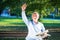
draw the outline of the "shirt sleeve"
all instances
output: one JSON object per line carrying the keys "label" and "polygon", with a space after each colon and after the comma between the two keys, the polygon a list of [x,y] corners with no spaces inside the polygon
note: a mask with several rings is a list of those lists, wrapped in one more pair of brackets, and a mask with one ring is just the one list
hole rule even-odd
{"label": "shirt sleeve", "polygon": [[41,31],[44,32],[45,30],[45,28],[43,24],[42,23],[42,27]]}
{"label": "shirt sleeve", "polygon": [[26,16],[25,11],[22,11],[22,18],[26,25],[28,25],[28,20]]}

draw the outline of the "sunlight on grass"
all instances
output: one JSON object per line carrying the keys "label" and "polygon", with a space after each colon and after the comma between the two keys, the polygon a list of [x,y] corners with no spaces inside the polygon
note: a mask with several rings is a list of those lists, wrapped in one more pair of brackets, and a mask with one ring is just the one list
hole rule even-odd
{"label": "sunlight on grass", "polygon": [[[0,26],[19,26],[20,25],[20,23],[24,22],[21,19],[1,19],[1,21],[0,21]],[[19,25],[15,25],[19,23]],[[15,23],[17,23],[15,24]]]}
{"label": "sunlight on grass", "polygon": [[[19,26],[24,25],[24,23],[22,19],[20,18],[8,18],[4,19],[6,18],[1,18],[0,21],[0,26]],[[60,23],[60,20],[56,19],[52,20],[54,19],[41,19],[41,22],[44,23]]]}
{"label": "sunlight on grass", "polygon": [[[19,27],[27,27],[26,26],[22,19],[20,18],[8,18],[4,19],[6,18],[1,18],[0,21],[0,31],[12,31],[19,30],[20,32],[21,28]],[[49,19],[41,19],[41,22],[45,24],[43,25],[48,27],[49,26],[53,27],[52,26],[56,27],[54,26],[56,26],[60,27],[60,20],[53,19],[55,20]],[[25,28],[22,28],[23,29]]]}
{"label": "sunlight on grass", "polygon": [[22,22],[22,20],[20,19],[2,19],[2,21],[0,21],[1,22]]}
{"label": "sunlight on grass", "polygon": [[42,22],[45,23],[60,23],[60,20],[54,20],[46,19],[42,19]]}

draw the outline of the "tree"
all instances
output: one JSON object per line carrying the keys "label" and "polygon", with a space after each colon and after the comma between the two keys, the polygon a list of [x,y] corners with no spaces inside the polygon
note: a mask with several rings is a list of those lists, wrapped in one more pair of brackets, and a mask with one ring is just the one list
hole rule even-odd
{"label": "tree", "polygon": [[[8,8],[9,6],[11,10],[11,14],[19,16],[22,14],[20,14],[21,12],[21,5],[25,3],[27,4],[27,10],[26,8],[27,12],[26,10],[27,13],[30,11],[30,12],[33,11],[31,12],[35,11],[38,11],[42,16],[41,15],[42,19],[44,15],[45,16],[49,15],[51,11],[52,12],[56,9],[54,8],[59,8],[60,7],[59,4],[60,6],[60,1],[58,0],[0,0],[0,14],[1,12],[4,8],[8,6]],[[27,15],[28,15],[29,14],[27,14]]]}

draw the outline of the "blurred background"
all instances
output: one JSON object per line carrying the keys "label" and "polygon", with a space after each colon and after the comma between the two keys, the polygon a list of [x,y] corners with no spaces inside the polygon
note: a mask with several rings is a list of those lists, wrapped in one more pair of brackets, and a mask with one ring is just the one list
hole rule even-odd
{"label": "blurred background", "polygon": [[37,11],[38,12],[40,16],[39,21],[43,23],[46,29],[47,29],[51,32],[48,33],[51,34],[51,38],[50,36],[47,40],[60,40],[60,0],[0,0],[0,40],[25,40],[25,38],[27,34],[28,31],[26,26],[21,17],[21,7],[25,2],[27,5],[26,14],[29,20],[31,20],[31,16],[34,11]]}

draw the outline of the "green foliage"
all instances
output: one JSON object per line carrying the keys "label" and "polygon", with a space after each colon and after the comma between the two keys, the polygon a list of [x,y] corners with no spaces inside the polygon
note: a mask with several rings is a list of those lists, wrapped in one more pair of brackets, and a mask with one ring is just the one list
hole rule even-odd
{"label": "green foliage", "polygon": [[43,8],[41,12],[43,16],[44,15],[45,16],[50,15],[50,12],[54,12],[55,8],[52,6],[48,4],[46,4],[44,8]]}
{"label": "green foliage", "polygon": [[[21,15],[20,12],[21,14],[21,8],[22,4],[26,3],[27,4],[27,8],[26,11],[28,14],[26,15],[29,15],[29,13],[27,12],[31,11],[35,11],[35,10],[39,11],[39,12],[42,16],[43,19],[43,16],[46,16],[50,14],[51,11],[52,13],[55,9],[57,6],[57,8],[60,7],[59,4],[60,6],[59,2],[60,2],[59,0],[0,0],[0,14],[2,10],[6,7],[10,7],[11,11],[10,12],[12,16],[12,14],[17,16],[17,17]],[[56,13],[56,15],[57,15],[57,14]]]}

